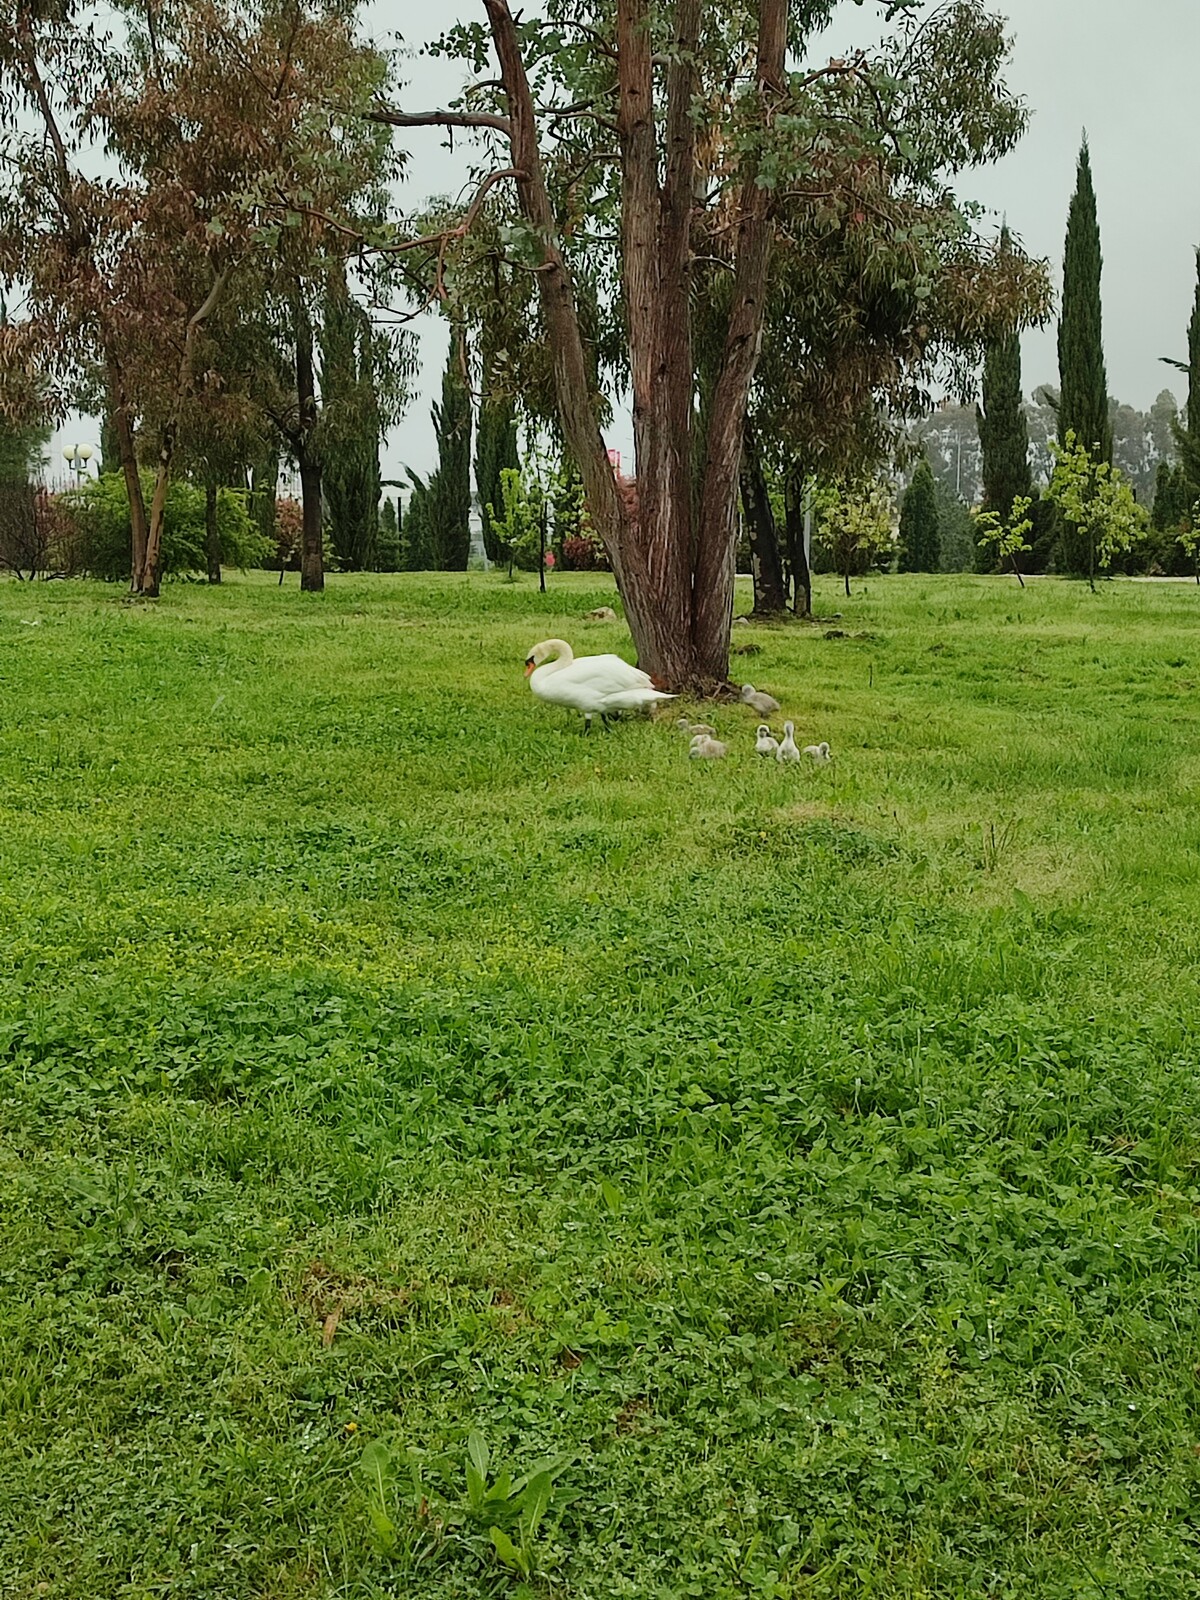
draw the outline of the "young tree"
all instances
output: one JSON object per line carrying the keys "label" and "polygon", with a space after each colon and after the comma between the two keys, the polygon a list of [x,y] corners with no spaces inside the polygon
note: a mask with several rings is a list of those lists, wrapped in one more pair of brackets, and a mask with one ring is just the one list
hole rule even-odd
{"label": "young tree", "polygon": [[1002,563],[1007,557],[1022,589],[1024,579],[1017,560],[1018,554],[1031,550],[1026,538],[1033,528],[1033,522],[1029,514],[1032,503],[1032,496],[1015,496],[1006,519],[997,510],[983,509],[975,519],[979,543],[993,552],[992,563]]}
{"label": "young tree", "polygon": [[[483,0],[491,40],[475,29],[456,30],[448,46],[481,68],[494,50],[503,98],[475,91],[458,111],[385,114],[396,125],[470,126],[505,141],[507,162],[493,164],[452,233],[465,238],[498,183],[514,182],[519,213],[506,235],[538,291],[544,338],[526,341],[548,352],[559,429],[585,483],[591,521],[609,553],[642,667],[673,688],[709,689],[727,679],[736,535],[735,512],[747,401],[758,358],[777,212],[795,202],[819,209],[827,187],[822,150],[858,138],[864,164],[886,159],[898,136],[923,149],[926,127],[960,121],[954,160],[971,145],[1009,148],[1024,124],[1023,111],[998,88],[997,70],[1006,50],[1002,31],[978,28],[979,8],[962,0],[920,33],[910,30],[893,58],[840,60],[808,72],[788,71],[788,60],[829,17],[831,0],[759,0],[752,6],[703,7],[699,0],[549,1],[537,26],[516,22],[506,0]],[[633,399],[637,497],[622,495],[609,466],[601,431],[608,410],[595,376],[612,355],[612,375],[627,380]],[[701,385],[691,312],[718,278],[726,280],[711,371]],[[972,56],[974,69],[944,98],[930,84],[955,49]],[[605,334],[603,305],[620,305],[625,318],[619,341]],[[921,178],[932,189],[938,164],[925,154]],[[901,0],[888,11],[908,16],[914,5]]]}
{"label": "young tree", "polygon": [[1095,588],[1095,573],[1108,565],[1115,555],[1129,549],[1145,524],[1145,515],[1119,471],[1106,461],[1098,460],[1068,431],[1065,444],[1054,444],[1056,466],[1047,494],[1073,532],[1086,561],[1085,570],[1091,589]]}
{"label": "young tree", "polygon": [[903,572],[936,572],[940,565],[939,514],[934,480],[928,461],[923,457],[917,466],[902,501],[899,529],[900,548],[898,569]]}
{"label": "young tree", "polygon": [[877,481],[831,485],[818,493],[817,502],[821,540],[829,552],[836,571],[843,577],[846,597],[850,598],[850,579],[894,551],[896,542],[892,524],[892,507],[889,487]]}
{"label": "young tree", "polygon": [[[1056,435],[1061,443],[1071,435],[1096,463],[1112,462],[1112,438],[1102,336],[1101,301],[1102,254],[1087,139],[1083,139],[1078,160],[1076,189],[1070,205],[1064,255],[1062,305],[1058,336],[1060,390]],[[1096,552],[1093,541],[1081,531],[1084,525],[1068,519],[1060,541],[1060,558],[1064,571],[1094,575]]]}

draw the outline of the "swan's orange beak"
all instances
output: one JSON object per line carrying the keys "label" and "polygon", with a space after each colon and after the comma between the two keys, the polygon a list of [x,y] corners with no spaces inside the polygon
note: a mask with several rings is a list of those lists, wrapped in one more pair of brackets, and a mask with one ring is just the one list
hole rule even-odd
{"label": "swan's orange beak", "polygon": [[532,657],[525,662],[524,675],[528,678],[532,673],[535,670],[536,664]]}

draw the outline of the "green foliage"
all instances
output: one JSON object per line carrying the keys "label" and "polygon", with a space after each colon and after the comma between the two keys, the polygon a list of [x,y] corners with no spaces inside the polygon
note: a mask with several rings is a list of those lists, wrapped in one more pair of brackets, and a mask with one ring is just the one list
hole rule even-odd
{"label": "green foliage", "polygon": [[940,568],[940,521],[935,482],[928,461],[922,456],[902,499],[899,529],[899,565],[902,572],[934,572]]}
{"label": "green foliage", "polygon": [[36,477],[52,432],[48,426],[37,424],[20,425],[7,420],[0,413],[0,485],[25,485]]}
{"label": "green foliage", "polygon": [[[732,745],[729,760],[694,772],[672,726],[629,718],[600,742],[530,695],[520,667],[532,641],[559,633],[583,645],[579,615],[614,598],[611,578],[563,575],[549,597],[477,575],[343,576],[316,609],[268,573],[170,587],[157,607],[126,609],[98,584],[0,585],[0,642],[19,669],[20,712],[0,725],[0,1163],[1,1585],[17,1596],[297,1600],[529,1600],[780,1600],[1172,1600],[1197,1593],[1195,1329],[1200,1323],[1197,884],[1200,600],[1193,585],[1029,585],[925,574],[872,583],[848,605],[818,577],[815,611],[843,611],[845,637],[748,625],[755,672],[838,757],[829,768],[788,770],[752,757],[754,713],[718,702],[706,713]],[[519,1552],[537,1501],[494,1492],[562,1459],[524,1578],[489,1535],[496,1525]],[[586,649],[628,651],[622,627],[587,634]]]}
{"label": "green foliage", "polygon": [[1046,496],[1075,535],[1068,548],[1082,552],[1083,567],[1077,575],[1086,575],[1093,584],[1097,570],[1105,570],[1116,555],[1128,550],[1145,526],[1146,516],[1120,472],[1107,461],[1096,459],[1069,431],[1065,443],[1053,445],[1056,465]]}
{"label": "green foliage", "polygon": [[323,465],[322,484],[331,544],[344,570],[369,570],[375,567],[378,553],[380,478],[379,454],[382,426],[375,384],[377,351],[368,314],[350,295],[343,270],[332,273],[324,298],[320,330],[322,407],[319,448]]}
{"label": "green foliage", "polygon": [[[976,412],[982,456],[983,508],[1008,519],[1015,497],[1030,496],[1032,480],[1028,459],[1028,432],[1022,400],[1020,338],[1015,329],[988,343],[982,375],[982,404]],[[1001,248],[1005,247],[1008,237],[1006,227],[1001,234]]]}
{"label": "green foliage", "polygon": [[877,479],[828,485],[817,490],[815,496],[814,571],[827,560],[832,569],[842,575],[847,596],[850,577],[867,571],[872,565],[889,561],[895,552],[896,538],[892,525],[892,505],[890,488]]}
{"label": "green foliage", "polygon": [[[1078,159],[1076,189],[1070,205],[1064,257],[1062,304],[1058,340],[1061,395],[1058,410],[1058,437],[1061,442],[1073,433],[1096,462],[1112,462],[1112,438],[1102,336],[1101,301],[1101,247],[1088,147],[1085,138]],[[1088,553],[1082,547],[1067,545],[1065,560],[1066,570],[1081,571]]]}
{"label": "green foliage", "polygon": [[1023,586],[1023,578],[1017,557],[1032,548],[1028,541],[1034,525],[1030,513],[1034,497],[1017,495],[1013,500],[1007,517],[1002,517],[999,511],[984,509],[975,517],[979,544],[992,552],[993,563],[1002,565],[1007,561]]}
{"label": "green foliage", "polygon": [[975,542],[973,522],[969,509],[964,501],[935,476],[935,486],[938,519],[939,569],[943,572],[963,572],[972,570],[975,556]]}
{"label": "green foliage", "polygon": [[1160,532],[1174,532],[1188,515],[1190,507],[1189,487],[1185,471],[1182,466],[1163,459],[1159,461],[1156,472],[1154,496],[1150,514],[1151,526]]}
{"label": "green foliage", "polygon": [[408,475],[412,487],[407,508],[403,515],[400,527],[401,571],[426,571],[434,569],[434,561],[429,516],[431,478],[428,482],[410,469]]}
{"label": "green foliage", "polygon": [[379,531],[377,547],[377,566],[379,571],[388,572],[403,570],[402,509],[399,497],[385,496],[381,502],[379,514]]}
{"label": "green foliage", "polygon": [[508,552],[496,529],[496,518],[501,508],[501,472],[519,467],[516,412],[511,399],[485,397],[479,413],[475,452],[475,478],[485,551],[489,561],[502,562],[508,560]]}
{"label": "green foliage", "polygon": [[1197,279],[1192,312],[1188,327],[1188,394],[1183,418],[1175,420],[1173,430],[1174,440],[1188,488],[1185,497],[1189,504],[1200,492],[1200,250],[1196,252]]}
{"label": "green foliage", "polygon": [[429,479],[423,507],[427,526],[430,564],[436,570],[465,570],[469,559],[471,490],[471,434],[472,420],[470,396],[462,373],[458,333],[452,335],[443,381],[440,404],[434,403],[432,414],[438,449],[438,467]]}
{"label": "green foliage", "polygon": [[[79,527],[79,569],[106,581],[127,581],[130,569],[131,527],[127,489],[122,474],[106,474],[60,497]],[[163,573],[176,575],[207,569],[204,489],[186,480],[176,478],[168,487],[164,513]],[[271,549],[248,515],[245,493],[223,488],[219,491],[217,517],[223,560],[229,565],[242,568],[260,565],[271,556]],[[153,474],[143,472],[143,490],[148,503],[153,487]]]}
{"label": "green foliage", "polygon": [[546,512],[545,492],[540,480],[535,475],[526,479],[519,469],[503,468],[500,475],[502,514],[494,519],[494,530],[508,554],[510,565],[515,564],[525,570],[538,570]]}

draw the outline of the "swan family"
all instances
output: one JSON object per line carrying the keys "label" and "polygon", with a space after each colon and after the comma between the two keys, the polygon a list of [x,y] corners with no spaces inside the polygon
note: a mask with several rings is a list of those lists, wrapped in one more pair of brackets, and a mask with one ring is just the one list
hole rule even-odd
{"label": "swan family", "polygon": [[[567,707],[584,714],[584,734],[590,733],[593,718],[598,715],[606,728],[611,716],[630,710],[646,709],[678,697],[658,687],[650,675],[614,654],[575,657],[570,645],[562,639],[546,639],[534,645],[525,659],[525,674],[535,696],[548,703]],[[756,727],[755,749],[758,754],[786,764],[806,759],[825,764],[832,759],[828,742],[798,748],[792,721],[785,721],[783,739],[776,741],[766,721]],[[715,727],[680,716],[675,726],[689,737],[689,759],[724,759],[729,746],[716,737]],[[741,687],[740,700],[766,716],[780,709],[779,701],[747,684]]]}

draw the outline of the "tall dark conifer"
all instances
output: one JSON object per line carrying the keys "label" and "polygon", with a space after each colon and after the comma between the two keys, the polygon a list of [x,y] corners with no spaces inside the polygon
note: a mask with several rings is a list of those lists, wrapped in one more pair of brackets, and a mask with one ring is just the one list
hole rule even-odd
{"label": "tall dark conifer", "polygon": [[438,570],[466,570],[470,550],[471,436],[472,421],[470,397],[462,370],[457,332],[452,337],[446,370],[443,376],[441,401],[431,409],[438,443],[438,467],[429,481],[426,508],[432,566]]}
{"label": "tall dark conifer", "polygon": [[903,498],[900,517],[900,543],[899,570],[903,572],[937,572],[940,564],[940,542],[939,513],[935,482],[928,460],[922,456]]}
{"label": "tall dark conifer", "polygon": [[[1058,414],[1058,438],[1064,444],[1070,431],[1095,461],[1112,462],[1112,438],[1102,337],[1101,284],[1102,256],[1088,146],[1085,136],[1078,159],[1076,189],[1070,204],[1064,254],[1062,309],[1058,333],[1058,349],[1061,393]],[[1064,523],[1060,529],[1059,564],[1062,570],[1078,574],[1089,570],[1088,541]]]}
{"label": "tall dark conifer", "polygon": [[376,392],[371,327],[367,313],[350,295],[343,268],[339,267],[332,275],[324,304],[321,332],[322,442],[324,462],[324,489],[331,541],[344,570],[373,569],[377,553],[380,486],[379,449],[382,429]]}
{"label": "tall dark conifer", "polygon": [[1197,253],[1197,280],[1192,313],[1188,328],[1188,392],[1183,417],[1174,423],[1173,430],[1180,461],[1192,501],[1200,496],[1200,249]]}
{"label": "tall dark conifer", "polygon": [[[982,404],[976,408],[982,459],[983,508],[1008,519],[1015,497],[1031,495],[1031,473],[1028,458],[1028,430],[1022,402],[1020,339],[1015,330],[990,344],[986,349],[982,380]],[[1009,247],[1008,229],[1001,230],[1001,251]]]}
{"label": "tall dark conifer", "polygon": [[519,468],[515,407],[509,398],[485,396],[479,412],[475,451],[475,478],[485,550],[489,562],[507,561],[507,550],[494,528],[491,509],[502,515],[501,492],[501,471]]}

